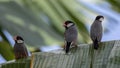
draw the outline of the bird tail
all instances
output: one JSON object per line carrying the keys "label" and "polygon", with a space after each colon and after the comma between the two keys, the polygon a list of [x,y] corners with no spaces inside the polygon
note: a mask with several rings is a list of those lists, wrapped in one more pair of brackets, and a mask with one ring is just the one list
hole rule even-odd
{"label": "bird tail", "polygon": [[96,49],[97,50],[99,46],[98,41],[96,39],[93,44],[94,44],[94,49]]}
{"label": "bird tail", "polygon": [[66,45],[65,50],[66,54],[69,52],[70,48],[71,42],[67,42]]}

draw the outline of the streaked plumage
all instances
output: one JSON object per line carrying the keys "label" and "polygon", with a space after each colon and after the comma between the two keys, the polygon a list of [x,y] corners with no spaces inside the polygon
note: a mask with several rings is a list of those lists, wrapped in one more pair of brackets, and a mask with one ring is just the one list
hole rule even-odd
{"label": "streaked plumage", "polygon": [[94,49],[98,49],[99,46],[98,43],[101,42],[103,29],[102,26],[102,21],[104,18],[104,17],[100,15],[98,16],[97,16],[95,20],[91,26],[90,33],[91,38],[93,42],[94,48]]}

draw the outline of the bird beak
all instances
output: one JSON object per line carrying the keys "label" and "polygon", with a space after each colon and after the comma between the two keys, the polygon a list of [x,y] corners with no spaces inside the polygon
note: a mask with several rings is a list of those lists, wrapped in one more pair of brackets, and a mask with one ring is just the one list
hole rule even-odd
{"label": "bird beak", "polygon": [[64,27],[66,27],[66,24],[63,24]]}
{"label": "bird beak", "polygon": [[18,36],[14,36],[14,38],[12,39],[17,40],[16,37]]}

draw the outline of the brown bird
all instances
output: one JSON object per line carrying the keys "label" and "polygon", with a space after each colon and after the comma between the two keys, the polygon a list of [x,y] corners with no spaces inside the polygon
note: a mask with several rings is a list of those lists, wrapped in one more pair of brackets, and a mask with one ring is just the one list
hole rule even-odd
{"label": "brown bird", "polygon": [[91,26],[90,32],[90,36],[93,42],[94,48],[95,49],[97,50],[99,46],[99,44],[97,43],[101,42],[103,30],[102,26],[102,22],[104,19],[104,17],[100,15],[98,15],[95,19],[95,20]]}
{"label": "brown bird", "polygon": [[14,37],[15,43],[14,48],[15,58],[16,60],[28,57],[28,52],[26,47],[25,47],[23,38],[20,36],[16,36]]}
{"label": "brown bird", "polygon": [[74,23],[71,21],[67,21],[64,23],[65,31],[64,35],[65,39],[65,49],[66,55],[68,53],[71,46],[75,46],[73,47],[77,46],[76,43],[78,35],[77,27],[76,27],[75,23]]}

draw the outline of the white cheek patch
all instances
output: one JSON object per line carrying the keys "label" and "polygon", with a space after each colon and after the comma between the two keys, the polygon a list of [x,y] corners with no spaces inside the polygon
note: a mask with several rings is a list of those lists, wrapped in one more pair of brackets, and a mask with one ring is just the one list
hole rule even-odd
{"label": "white cheek patch", "polygon": [[103,21],[104,19],[105,18],[100,18],[99,21]]}
{"label": "white cheek patch", "polygon": [[17,43],[23,43],[25,41],[21,40],[17,40]]}
{"label": "white cheek patch", "polygon": [[69,27],[73,25],[73,23],[71,23],[66,26]]}

